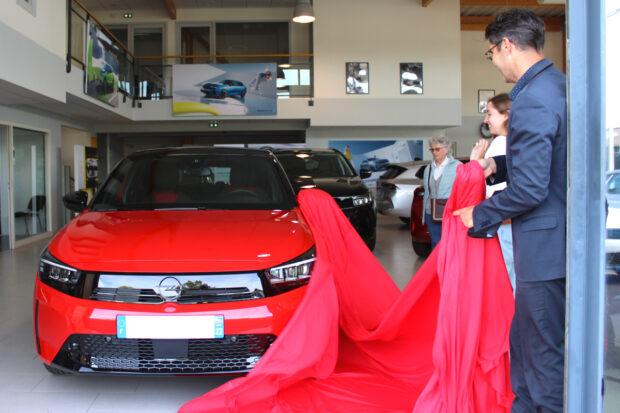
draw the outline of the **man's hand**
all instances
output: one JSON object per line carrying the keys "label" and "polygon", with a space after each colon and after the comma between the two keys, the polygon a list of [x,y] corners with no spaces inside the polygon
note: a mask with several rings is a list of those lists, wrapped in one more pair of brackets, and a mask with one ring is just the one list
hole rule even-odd
{"label": "man's hand", "polygon": [[473,212],[474,206],[470,206],[454,211],[453,214],[455,216],[460,216],[461,219],[464,225],[469,228],[472,228],[474,224],[473,221]]}
{"label": "man's hand", "polygon": [[481,139],[476,142],[476,143],[473,148],[470,155],[470,160],[479,160],[484,159],[484,156],[490,144],[488,143],[490,142],[485,139]]}
{"label": "man's hand", "polygon": [[485,159],[479,159],[477,160],[483,169],[485,178],[487,178],[491,175],[497,172],[497,166],[495,160],[492,158],[487,158]]}

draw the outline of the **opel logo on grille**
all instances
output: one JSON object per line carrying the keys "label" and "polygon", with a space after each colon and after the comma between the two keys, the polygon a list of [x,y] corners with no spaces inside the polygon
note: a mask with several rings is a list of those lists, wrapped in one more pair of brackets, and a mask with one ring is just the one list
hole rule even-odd
{"label": "opel logo on grille", "polygon": [[175,301],[179,296],[181,292],[182,286],[179,280],[173,277],[164,277],[160,282],[157,288],[159,296],[163,298],[167,302],[171,301]]}

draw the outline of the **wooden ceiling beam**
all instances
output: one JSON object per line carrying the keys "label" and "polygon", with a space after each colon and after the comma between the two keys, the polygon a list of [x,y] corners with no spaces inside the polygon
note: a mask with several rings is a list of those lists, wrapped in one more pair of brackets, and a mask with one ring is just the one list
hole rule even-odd
{"label": "wooden ceiling beam", "polygon": [[176,20],[176,7],[174,3],[174,0],[162,0],[167,11],[169,15],[171,20]]}
{"label": "wooden ceiling beam", "polygon": [[556,7],[565,7],[565,4],[539,4],[537,0],[461,0],[460,3],[461,7],[469,6],[470,7],[528,7],[539,7],[543,8]]}
{"label": "wooden ceiling beam", "polygon": [[[494,20],[495,16],[461,16],[461,30],[466,31],[484,31],[487,25]],[[563,31],[565,24],[565,17],[542,17],[542,19],[545,23],[545,30],[548,32],[554,32]]]}

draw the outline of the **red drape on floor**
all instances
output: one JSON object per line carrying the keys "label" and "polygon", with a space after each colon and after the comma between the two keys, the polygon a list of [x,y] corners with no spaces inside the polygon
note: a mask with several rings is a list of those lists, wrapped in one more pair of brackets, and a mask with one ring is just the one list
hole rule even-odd
{"label": "red drape on floor", "polygon": [[467,229],[451,211],[480,202],[484,197],[484,177],[478,162],[459,165],[453,190],[444,215],[442,239],[402,293],[363,242],[330,196],[320,190],[303,190],[298,196],[300,207],[316,241],[317,261],[303,301],[283,332],[248,375],[231,381],[186,404],[180,409],[181,413],[208,412],[462,412],[509,412],[513,396],[509,383],[508,339],[514,304],[511,288],[497,239],[486,240],[467,237]]}

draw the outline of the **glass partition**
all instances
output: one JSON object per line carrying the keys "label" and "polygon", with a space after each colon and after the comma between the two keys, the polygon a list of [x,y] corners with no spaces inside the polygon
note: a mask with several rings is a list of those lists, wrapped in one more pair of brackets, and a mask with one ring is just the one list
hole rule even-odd
{"label": "glass partition", "polygon": [[617,97],[620,93],[620,82],[615,74],[620,63],[620,53],[614,41],[620,38],[620,0],[607,0],[606,48],[607,60],[606,64],[607,146],[608,155],[606,181],[606,219],[607,237],[605,241],[606,259],[606,272],[605,277],[606,283],[604,325],[605,329],[604,346],[604,385],[603,408],[604,413],[620,412],[620,104]]}
{"label": "glass partition", "polygon": [[14,188],[20,188],[14,191],[14,197],[15,239],[17,240],[45,232],[47,228],[46,183],[45,135],[40,132],[19,128],[13,128],[13,152]]}

